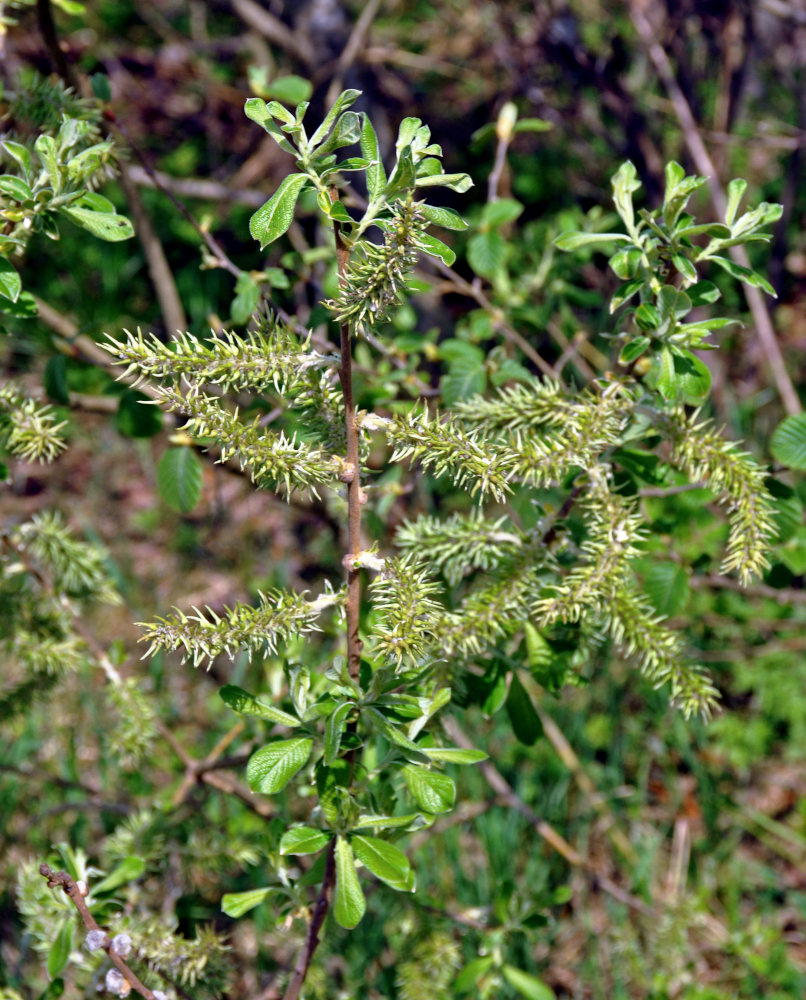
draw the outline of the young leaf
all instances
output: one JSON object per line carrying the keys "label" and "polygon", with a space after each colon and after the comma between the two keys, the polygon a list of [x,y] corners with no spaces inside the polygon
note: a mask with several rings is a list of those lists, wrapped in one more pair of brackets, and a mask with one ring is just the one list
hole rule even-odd
{"label": "young leaf", "polygon": [[472,187],[474,183],[468,174],[464,173],[448,174],[440,173],[427,176],[418,173],[415,186],[420,187],[444,186],[458,193],[464,193]]}
{"label": "young leaf", "polygon": [[361,130],[360,143],[362,155],[371,162],[367,168],[366,177],[368,191],[371,201],[381,196],[386,184],[386,173],[380,155],[377,137],[369,117],[365,112]]}
{"label": "young leaf", "polygon": [[756,272],[748,268],[734,262],[732,259],[719,256],[713,256],[708,258],[715,263],[733,277],[751,286],[760,288],[772,297],[776,298],[777,294],[768,280]]}
{"label": "young leaf", "polygon": [[680,349],[675,349],[674,354],[675,385],[677,395],[686,402],[695,405],[702,403],[710,390],[711,382],[711,375],[710,371],[703,361],[688,350]]}
{"label": "young leaf", "polygon": [[277,125],[265,101],[256,97],[246,100],[244,107],[244,111],[247,117],[263,127],[266,132],[270,134],[277,144],[286,152],[296,156],[296,151],[287,138]]}
{"label": "young leaf", "polygon": [[33,194],[29,185],[21,178],[11,175],[2,175],[0,178],[0,192],[10,197],[19,202],[24,202],[32,198]]}
{"label": "young leaf", "polygon": [[506,261],[507,245],[503,237],[496,231],[476,233],[469,241],[467,249],[467,259],[474,271],[482,277],[491,279],[502,269]]}
{"label": "young leaf", "polygon": [[632,195],[641,186],[637,176],[636,167],[629,161],[625,161],[613,177],[611,182],[613,190],[613,195],[617,210],[629,231],[634,229],[634,211]]}
{"label": "young leaf", "polygon": [[448,811],[453,807],[455,796],[455,786],[451,778],[444,774],[414,765],[405,765],[402,770],[409,791],[413,798],[422,809],[428,813],[439,813]]}
{"label": "young leaf", "polygon": [[413,754],[414,759],[422,760],[423,756],[420,747],[409,739],[395,726],[389,720],[383,713],[373,707],[369,707],[364,710],[364,714],[372,718],[378,729],[389,742],[405,751],[410,758]]}
{"label": "young leaf", "polygon": [[514,199],[502,198],[487,204],[483,207],[481,218],[483,223],[492,228],[498,228],[518,218],[523,210],[523,205]]}
{"label": "young leaf", "polygon": [[621,243],[629,242],[629,237],[623,234],[615,233],[592,233],[568,231],[559,234],[553,241],[554,245],[560,250],[568,252],[587,246],[609,244],[614,242]]}
{"label": "young leaf", "polygon": [[533,745],[542,734],[543,730],[538,716],[527,692],[518,678],[517,673],[513,672],[506,704],[506,708],[515,735],[518,740],[526,745]]}
{"label": "young leaf", "polygon": [[676,615],[683,611],[688,601],[690,592],[688,575],[683,567],[673,562],[657,562],[648,568],[644,576],[644,591],[649,597],[656,611],[665,617]]}
{"label": "young leaf", "polygon": [[316,130],[310,140],[309,147],[313,152],[326,139],[335,120],[340,113],[352,106],[360,95],[361,91],[349,89],[344,91],[339,95],[320,126]]}
{"label": "young leaf", "polygon": [[201,464],[193,448],[186,446],[167,449],[158,463],[157,472],[157,483],[161,498],[174,510],[180,513],[187,513],[195,507],[201,495],[202,477]]}
{"label": "young leaf", "polygon": [[22,282],[19,274],[15,268],[5,259],[0,256],[0,296],[15,302],[18,300],[22,289]]}
{"label": "young leaf", "polygon": [[650,338],[642,336],[633,339],[625,344],[620,353],[619,358],[619,362],[624,365],[628,365],[639,358],[647,350],[651,343]]}
{"label": "young leaf", "polygon": [[355,855],[375,876],[397,891],[413,891],[415,883],[414,875],[406,855],[392,844],[377,838],[354,834],[351,838],[352,849]]}
{"label": "young leaf", "polygon": [[280,855],[307,855],[319,852],[330,840],[330,834],[324,831],[302,826],[289,829],[283,835],[280,841]]}
{"label": "young leaf", "polygon": [[329,765],[338,757],[342,736],[346,728],[346,720],[350,713],[356,706],[351,702],[346,702],[337,706],[327,719],[324,744],[324,764]]}
{"label": "young leaf", "polygon": [[468,228],[468,224],[459,213],[452,209],[448,208],[426,205],[422,205],[420,209],[422,215],[432,223],[446,229],[461,231]]}
{"label": "young leaf", "polygon": [[448,266],[452,265],[456,258],[454,251],[445,244],[436,238],[428,234],[421,234],[418,238],[417,243],[418,247],[430,256],[439,257]]}
{"label": "young leaf", "polygon": [[503,975],[507,982],[527,1000],[556,1000],[555,992],[541,980],[509,964],[505,964],[502,969]]}
{"label": "young leaf", "polygon": [[396,829],[407,827],[417,819],[419,814],[415,813],[394,817],[372,814],[361,814],[358,820],[353,827],[354,830],[370,828],[379,829]]}
{"label": "young leaf", "polygon": [[273,742],[255,751],[248,761],[246,771],[248,784],[253,791],[270,795],[282,790],[291,778],[302,768],[309,758],[313,743],[311,738],[297,738]]}
{"label": "young leaf", "polygon": [[251,236],[260,242],[261,250],[284,234],[291,225],[297,200],[302,189],[309,182],[309,178],[304,174],[295,173],[287,176],[273,196],[251,217],[249,225]]}
{"label": "young leaf", "polygon": [[229,708],[241,714],[262,718],[277,724],[296,728],[300,723],[298,718],[269,704],[264,703],[236,685],[226,685],[219,690],[219,696]]}
{"label": "young leaf", "polygon": [[335,847],[336,881],[333,904],[333,913],[338,924],[347,929],[352,929],[359,923],[365,912],[366,904],[355,868],[353,853],[349,843],[344,837],[338,835]]}
{"label": "young leaf", "polygon": [[17,142],[7,139],[2,142],[4,148],[20,166],[25,176],[26,180],[30,181],[33,175],[32,166],[31,155],[28,149],[23,145]]}
{"label": "young leaf", "polygon": [[129,239],[134,236],[134,229],[131,222],[126,218],[117,214],[97,212],[71,205],[60,209],[74,223],[97,237],[109,242],[117,242]]}
{"label": "young leaf", "polygon": [[799,414],[785,418],[777,427],[773,434],[770,445],[770,449],[774,458],[782,464],[797,470],[806,470],[806,414]]}
{"label": "young leaf", "polygon": [[470,991],[481,978],[493,965],[495,961],[494,956],[487,955],[476,958],[467,964],[454,981],[453,986],[453,990],[460,993]]}
{"label": "young leaf", "polygon": [[96,896],[113,890],[140,877],[145,869],[145,863],[142,858],[135,856],[127,856],[106,877],[92,887],[93,895]]}
{"label": "young leaf", "polygon": [[47,960],[47,969],[48,975],[53,981],[69,962],[73,942],[74,922],[71,916],[62,925],[49,950]]}
{"label": "young leaf", "polygon": [[221,908],[224,913],[233,918],[239,918],[245,913],[264,902],[271,895],[277,893],[277,889],[273,887],[263,887],[242,892],[225,894],[221,901]]}
{"label": "young leaf", "polygon": [[459,764],[472,764],[477,763],[488,758],[488,754],[484,751],[473,749],[438,747],[423,747],[423,751],[430,760]]}
{"label": "young leaf", "polygon": [[742,178],[736,178],[729,182],[727,189],[727,203],[725,217],[725,221],[728,226],[732,226],[734,221],[740,204],[747,187],[747,181]]}

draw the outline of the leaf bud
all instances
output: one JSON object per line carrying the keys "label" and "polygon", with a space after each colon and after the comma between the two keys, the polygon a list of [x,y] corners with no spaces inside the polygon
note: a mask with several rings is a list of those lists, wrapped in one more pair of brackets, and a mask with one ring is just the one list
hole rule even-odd
{"label": "leaf bud", "polygon": [[92,952],[100,949],[104,947],[108,944],[109,940],[106,932],[100,929],[95,929],[88,932],[85,939],[85,943],[88,950]]}

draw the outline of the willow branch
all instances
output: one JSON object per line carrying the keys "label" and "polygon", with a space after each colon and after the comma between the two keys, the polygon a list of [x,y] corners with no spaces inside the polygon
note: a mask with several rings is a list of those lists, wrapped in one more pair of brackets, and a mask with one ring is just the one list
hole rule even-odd
{"label": "willow branch", "polygon": [[315,951],[319,943],[319,932],[326,916],[335,882],[335,851],[336,837],[331,839],[327,852],[325,870],[322,885],[313,910],[304,946],[299,956],[283,1000],[297,1000],[306,977]]}

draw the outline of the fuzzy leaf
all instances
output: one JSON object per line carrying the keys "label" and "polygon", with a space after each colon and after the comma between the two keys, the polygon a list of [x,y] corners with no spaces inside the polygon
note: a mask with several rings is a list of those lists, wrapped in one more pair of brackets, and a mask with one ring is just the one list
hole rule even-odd
{"label": "fuzzy leaf", "polygon": [[252,754],[247,765],[246,773],[249,786],[254,791],[269,795],[274,794],[283,789],[291,778],[302,768],[309,758],[313,744],[313,739],[299,737],[293,739],[277,741],[260,748]]}
{"label": "fuzzy leaf", "polygon": [[409,791],[413,798],[422,809],[429,813],[439,813],[449,811],[453,806],[455,798],[455,786],[451,778],[447,775],[421,767],[413,765],[406,765],[402,770]]}
{"label": "fuzzy leaf", "polygon": [[297,200],[302,189],[309,182],[309,178],[303,174],[296,173],[287,176],[273,196],[251,217],[249,225],[251,236],[260,242],[261,250],[284,234],[291,225]]}
{"label": "fuzzy leaf", "polygon": [[326,139],[335,120],[339,114],[352,106],[360,95],[361,91],[349,89],[344,91],[339,95],[323,121],[311,137],[309,145],[311,150],[315,149]]}
{"label": "fuzzy leaf", "polygon": [[774,458],[782,464],[797,470],[806,470],[806,413],[788,417],[779,424],[773,434],[770,445],[770,449]]}
{"label": "fuzzy leaf", "polygon": [[271,705],[261,701],[236,685],[226,685],[218,691],[220,697],[228,707],[240,714],[262,718],[277,724],[296,728],[300,723],[299,719],[292,715]]}
{"label": "fuzzy leaf", "polygon": [[428,234],[423,233],[418,237],[417,246],[430,256],[439,257],[448,266],[452,265],[456,259],[456,255],[454,251],[440,240]]}
{"label": "fuzzy leaf", "polygon": [[335,847],[336,879],[333,906],[334,917],[339,925],[347,929],[352,929],[359,923],[365,912],[366,904],[355,868],[353,853],[349,843],[344,837],[338,836]]}
{"label": "fuzzy leaf", "polygon": [[450,230],[461,231],[468,228],[468,224],[459,213],[452,209],[448,208],[427,205],[423,205],[420,210],[423,216],[431,223]]}
{"label": "fuzzy leaf", "polygon": [[283,835],[280,841],[280,855],[307,855],[319,852],[330,840],[330,835],[326,832],[309,827],[302,826],[289,829]]}
{"label": "fuzzy leaf", "polygon": [[379,879],[395,890],[409,892],[414,890],[415,880],[409,861],[405,854],[392,844],[377,838],[354,834],[351,838],[351,845],[355,856]]}
{"label": "fuzzy leaf", "polygon": [[21,178],[11,175],[0,175],[0,192],[10,197],[19,202],[27,201],[33,197],[30,186]]}
{"label": "fuzzy leaf", "polygon": [[727,204],[726,208],[725,221],[728,226],[732,226],[742,199],[747,187],[747,181],[742,178],[737,178],[730,181],[727,187]]}
{"label": "fuzzy leaf", "polygon": [[324,764],[329,765],[338,757],[342,736],[346,728],[346,719],[355,706],[353,702],[346,702],[339,705],[328,717],[325,730],[324,751]]}
{"label": "fuzzy leaf", "polygon": [[61,209],[75,224],[88,231],[97,237],[109,242],[117,242],[129,239],[134,236],[134,229],[131,222],[126,218],[117,214],[98,212],[74,206],[68,206]]}
{"label": "fuzzy leaf", "polygon": [[201,464],[194,450],[187,446],[167,449],[157,465],[157,483],[161,498],[174,510],[180,513],[187,513],[195,507],[201,495],[202,477]]}
{"label": "fuzzy leaf", "polygon": [[366,172],[367,188],[370,199],[378,198],[382,193],[386,184],[386,173],[380,155],[377,136],[368,115],[364,113],[360,139],[362,155],[368,160],[372,161]]}
{"label": "fuzzy leaf", "polygon": [[286,152],[295,155],[296,151],[274,120],[269,107],[264,100],[256,97],[246,100],[244,107],[244,111],[247,117],[263,127],[266,132],[270,134],[277,144]]}
{"label": "fuzzy leaf", "polygon": [[32,173],[32,164],[30,151],[23,144],[10,140],[5,140],[1,143],[8,154],[19,164],[27,180],[30,180]]}
{"label": "fuzzy leaf", "polygon": [[15,268],[4,258],[0,258],[0,296],[15,302],[18,300],[22,289],[22,282],[19,274]]}
{"label": "fuzzy leaf", "polygon": [[221,910],[229,916],[236,919],[262,903],[271,895],[277,892],[276,887],[263,887],[242,892],[225,894],[221,901]]}
{"label": "fuzzy leaf", "polygon": [[473,182],[469,175],[465,173],[446,174],[442,173],[428,176],[424,176],[418,174],[415,186],[419,188],[425,187],[444,186],[458,193],[464,193],[473,186]]}

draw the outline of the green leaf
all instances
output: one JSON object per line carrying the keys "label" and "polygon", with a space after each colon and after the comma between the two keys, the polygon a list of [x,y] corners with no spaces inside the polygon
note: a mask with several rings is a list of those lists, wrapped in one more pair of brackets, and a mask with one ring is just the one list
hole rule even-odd
{"label": "green leaf", "polygon": [[497,228],[515,220],[520,216],[523,210],[523,205],[514,199],[503,198],[484,205],[481,216],[482,223],[492,228]]}
{"label": "green leaf", "polygon": [[57,1000],[64,994],[65,988],[65,982],[61,977],[53,980],[43,992],[39,996],[36,1000]]}
{"label": "green leaf", "polygon": [[309,178],[304,174],[295,173],[287,176],[273,196],[259,209],[252,215],[249,225],[251,235],[260,243],[261,250],[284,234],[291,225],[297,200],[302,189],[309,182]]}
{"label": "green leaf", "polygon": [[182,446],[167,449],[159,461],[157,469],[157,482],[160,495],[164,502],[172,509],[180,513],[188,513],[195,507],[201,497],[202,475],[201,462],[191,446]]}
{"label": "green leaf", "polygon": [[280,841],[280,855],[307,855],[316,853],[329,843],[331,837],[329,833],[309,827],[302,826],[288,829],[283,835]]}
{"label": "green leaf", "polygon": [[770,444],[770,450],[776,461],[793,469],[800,470],[806,470],[806,414],[799,414],[786,418],[778,425],[773,434]]}
{"label": "green leaf", "polygon": [[572,231],[561,232],[552,242],[559,249],[566,252],[589,246],[610,244],[614,242],[623,243],[630,242],[629,237],[623,234],[615,233],[592,233]]}
{"label": "green leaf", "polygon": [[542,119],[532,117],[518,120],[513,129],[514,133],[525,132],[544,132],[550,130],[554,127],[552,123]]}
{"label": "green leaf", "polygon": [[10,197],[19,202],[24,202],[31,199],[33,196],[30,186],[21,178],[9,174],[0,176],[0,192]]}
{"label": "green leaf", "polygon": [[366,172],[367,189],[371,200],[379,198],[386,185],[386,173],[381,159],[377,137],[369,117],[365,112],[361,130],[360,143],[362,154],[366,159],[372,161]]}
{"label": "green leaf", "polygon": [[429,234],[421,234],[418,238],[417,243],[418,247],[430,256],[439,257],[448,266],[452,265],[456,258],[455,252],[449,247],[441,241]]}
{"label": "green leaf", "polygon": [[483,392],[486,387],[487,378],[484,364],[469,358],[460,358],[451,364],[449,371],[441,380],[441,390],[445,405],[451,405],[459,400],[468,398]]}
{"label": "green leaf", "polygon": [[642,257],[642,253],[638,248],[630,247],[619,251],[610,258],[609,265],[616,275],[623,281],[635,278],[638,273]]}
{"label": "green leaf", "polygon": [[61,194],[62,180],[58,158],[57,144],[51,135],[40,135],[35,142],[34,147],[48,175],[55,194]]}
{"label": "green leaf", "polygon": [[731,275],[733,277],[751,286],[760,288],[772,297],[776,298],[777,294],[772,286],[766,278],[752,270],[736,263],[732,259],[719,256],[713,256],[708,258]]}
{"label": "green leaf", "polygon": [[459,764],[475,764],[488,758],[488,754],[480,750],[474,749],[439,747],[423,747],[423,751],[430,760]]}
{"label": "green leaf", "polygon": [[415,169],[410,146],[401,150],[393,172],[387,183],[385,191],[387,196],[402,190],[406,190],[414,186],[415,176]]}
{"label": "green leaf", "polygon": [[443,228],[456,231],[461,231],[468,228],[468,224],[459,213],[452,209],[448,208],[426,205],[422,205],[420,210],[423,216],[430,222]]}
{"label": "green leaf", "polygon": [[423,753],[420,747],[409,739],[395,726],[389,720],[385,715],[376,708],[369,707],[364,710],[364,715],[372,718],[376,726],[387,740],[394,745],[406,751],[408,755],[414,755],[415,759],[423,760]]}
{"label": "green leaf", "polygon": [[414,813],[401,816],[386,816],[374,814],[361,814],[352,829],[376,828],[374,829],[396,829],[406,827],[416,820],[419,814]]}
{"label": "green leaf", "polygon": [[286,136],[277,125],[267,103],[259,97],[249,98],[245,103],[244,110],[246,116],[261,126],[285,152],[296,155],[296,151]]}
{"label": "green leaf", "polygon": [[455,979],[453,985],[453,990],[460,993],[470,991],[488,970],[494,965],[495,959],[493,955],[488,955],[479,957],[468,963]]}
{"label": "green leaf", "polygon": [[490,279],[494,277],[504,266],[507,253],[507,244],[503,237],[496,231],[482,233],[477,233],[469,240],[467,250],[467,258],[470,265],[478,275]]}
{"label": "green leaf", "polygon": [[339,95],[323,121],[311,137],[309,145],[311,150],[315,150],[327,137],[334,122],[339,114],[352,106],[360,95],[362,91],[351,89],[344,91]]}
{"label": "green leaf", "polygon": [[425,187],[444,186],[458,193],[464,193],[470,189],[473,185],[473,181],[468,174],[464,173],[447,174],[442,173],[428,176],[417,175],[415,186],[419,188]]}
{"label": "green leaf", "polygon": [[49,950],[47,960],[47,973],[52,981],[59,975],[69,962],[73,941],[74,922],[71,916],[62,925]]}
{"label": "green leaf", "polygon": [[365,912],[366,904],[355,868],[353,853],[349,843],[344,837],[338,835],[335,847],[336,877],[333,906],[334,917],[339,925],[347,929],[352,929],[359,923]]}
{"label": "green leaf", "polygon": [[324,745],[324,762],[328,766],[338,757],[342,736],[346,728],[347,720],[350,713],[356,706],[351,702],[346,702],[339,705],[329,716],[326,723]]}
{"label": "green leaf", "polygon": [[683,611],[688,602],[690,594],[688,575],[683,567],[674,562],[655,562],[644,573],[644,590],[657,612],[665,617],[676,615]]}
{"label": "green leaf", "polygon": [[109,242],[117,242],[126,240],[134,236],[134,229],[131,222],[125,217],[113,213],[103,212],[98,212],[70,205],[60,210],[74,223],[99,238]]}
{"label": "green leaf", "polygon": [[633,339],[626,343],[622,349],[619,356],[619,362],[624,365],[628,365],[639,358],[649,348],[651,341],[649,337],[642,336]]}
{"label": "green leaf", "polygon": [[747,181],[742,178],[737,178],[730,181],[727,187],[727,203],[725,217],[725,221],[728,226],[732,226],[740,204],[747,187]]}
{"label": "green leaf", "polygon": [[53,355],[48,361],[45,367],[43,378],[44,387],[50,399],[54,402],[61,405],[69,405],[69,391],[67,381],[67,358],[63,355]]}
{"label": "green leaf", "polygon": [[639,327],[644,330],[656,330],[660,325],[661,321],[659,313],[655,306],[650,303],[644,302],[635,310],[635,320]]}
{"label": "green leaf", "polygon": [[354,834],[351,838],[351,845],[355,856],[363,864],[379,879],[397,891],[412,892],[415,887],[415,878],[408,859],[405,854],[392,844],[377,838]]}
{"label": "green leaf", "polygon": [[622,305],[635,295],[646,284],[642,278],[637,278],[630,281],[625,282],[618,287],[611,299],[609,310],[612,314]]}
{"label": "green leaf", "polygon": [[111,86],[109,78],[105,73],[97,72],[90,75],[90,83],[93,94],[98,100],[106,103],[111,101],[112,95]]}
{"label": "green leaf", "polygon": [[428,813],[439,813],[449,811],[453,806],[455,798],[455,785],[451,778],[447,775],[414,765],[405,765],[402,770],[405,782],[412,797],[422,809]]}
{"label": "green leaf", "polygon": [[671,260],[678,272],[685,278],[696,283],[697,275],[697,271],[693,263],[683,254],[673,254]]}
{"label": "green leaf", "polygon": [[317,150],[317,158],[326,157],[335,150],[359,142],[361,133],[361,116],[350,110],[341,115],[332,131],[328,137]]}
{"label": "green leaf", "polygon": [[10,140],[3,140],[2,144],[4,148],[9,154],[20,166],[27,180],[30,180],[33,174],[31,156],[30,152],[23,144]]}
{"label": "green leaf", "polygon": [[22,289],[22,282],[20,276],[15,268],[4,258],[0,257],[0,296],[15,302],[18,300]]}
{"label": "green leaf", "polygon": [[127,856],[100,882],[92,886],[93,897],[104,893],[112,891],[120,886],[135,880],[139,878],[145,870],[145,863],[143,859],[137,856]]}
{"label": "green leaf", "polygon": [[515,735],[518,740],[526,745],[533,745],[542,734],[543,728],[529,696],[519,679],[516,672],[513,672],[506,704],[506,709]]}
{"label": "green leaf", "polygon": [[674,351],[675,386],[678,397],[695,406],[702,403],[710,390],[711,382],[711,375],[710,371],[703,361],[688,350],[678,349]]}
{"label": "green leaf", "polygon": [[248,762],[246,772],[248,784],[253,791],[269,795],[274,794],[283,789],[291,778],[302,768],[309,758],[313,744],[313,739],[299,737],[293,739],[278,741],[263,746],[254,752]]}
{"label": "green leaf", "polygon": [[308,80],[295,74],[290,74],[276,78],[266,86],[266,95],[289,105],[296,105],[302,102],[309,100],[313,92],[313,84]]}
{"label": "green leaf", "polygon": [[133,390],[125,390],[121,395],[114,421],[116,427],[119,432],[128,437],[139,438],[147,438],[159,433],[162,427],[162,412],[142,394]]}
{"label": "green leaf", "polygon": [[238,324],[246,324],[259,305],[261,293],[259,284],[248,272],[241,272],[237,279],[235,289],[236,294],[230,309],[232,322]]}
{"label": "green leaf", "polygon": [[225,894],[221,901],[221,910],[229,916],[236,919],[262,903],[270,896],[277,893],[277,889],[273,887],[263,887],[242,892]]}
{"label": "green leaf", "polygon": [[218,692],[221,699],[228,707],[240,714],[262,718],[282,726],[296,727],[300,725],[300,720],[293,715],[260,700],[236,685],[225,685]]}
{"label": "green leaf", "polygon": [[641,187],[640,182],[637,177],[637,172],[632,162],[626,161],[618,170],[611,180],[614,201],[618,212],[628,229],[632,231],[634,224],[634,210],[632,198],[632,194]]}
{"label": "green leaf", "polygon": [[541,980],[509,964],[505,964],[502,969],[503,975],[507,982],[523,996],[529,1000],[556,1000],[555,992]]}
{"label": "green leaf", "polygon": [[709,281],[703,280],[689,287],[687,291],[693,307],[715,303],[721,297],[721,293],[715,284]]}

